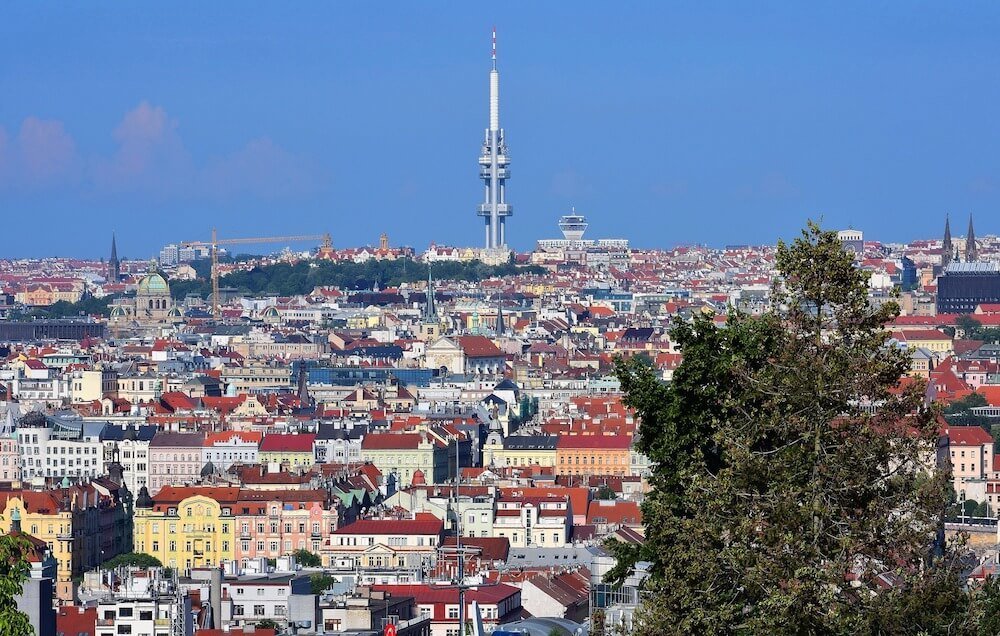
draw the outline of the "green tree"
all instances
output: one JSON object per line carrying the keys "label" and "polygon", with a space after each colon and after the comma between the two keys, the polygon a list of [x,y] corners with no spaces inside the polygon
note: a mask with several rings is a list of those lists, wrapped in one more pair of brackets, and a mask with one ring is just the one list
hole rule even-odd
{"label": "green tree", "polygon": [[596,495],[597,500],[613,500],[617,499],[617,495],[614,490],[610,488],[607,484],[602,484],[598,489]]}
{"label": "green tree", "polygon": [[162,563],[159,559],[151,555],[144,553],[128,553],[118,555],[107,560],[100,565],[101,569],[112,569],[121,566],[126,566],[143,568],[156,567],[161,567]]}
{"label": "green tree", "polygon": [[298,564],[304,567],[320,567],[322,563],[320,556],[303,548],[301,548],[294,551],[292,554]]}
{"label": "green tree", "polygon": [[35,633],[28,616],[24,613],[18,610],[16,597],[22,593],[24,581],[28,578],[30,571],[28,556],[31,546],[27,539],[20,535],[0,535],[0,636],[27,636]]}
{"label": "green tree", "polygon": [[979,339],[983,327],[982,323],[968,315],[961,315],[955,318],[955,324],[958,330],[961,330],[965,339]]}
{"label": "green tree", "polygon": [[[638,634],[769,634],[938,633],[967,619],[965,597],[948,555],[933,557],[941,516],[949,498],[946,474],[927,467],[926,457],[932,457],[939,431],[918,384],[900,389],[899,380],[908,370],[907,353],[886,345],[885,324],[899,313],[894,302],[875,309],[868,303],[866,278],[833,234],[811,223],[792,244],[779,243],[776,263],[782,279],[772,290],[775,309],[756,318],[733,311],[721,329],[707,315],[673,326],[672,337],[685,355],[670,384],[661,383],[645,360],[617,361],[616,368],[627,402],[641,418],[637,446],[654,463],[653,490],[642,504],[647,533],[644,545],[608,544],[620,562],[609,578],[620,579],[638,559],[651,562],[645,606],[635,627]],[[874,576],[891,572],[905,584],[892,593],[870,594],[844,582],[849,575],[867,589],[876,590]]]}
{"label": "green tree", "polygon": [[329,575],[321,573],[315,573],[310,576],[310,581],[312,594],[319,595],[332,587],[337,582],[335,578]]}
{"label": "green tree", "polygon": [[967,396],[949,403],[944,409],[944,414],[949,415],[966,413],[971,409],[977,407],[985,406],[989,403],[981,393],[973,392]]}
{"label": "green tree", "polygon": [[268,629],[277,630],[279,626],[274,620],[265,618],[255,623],[255,627],[258,629]]}

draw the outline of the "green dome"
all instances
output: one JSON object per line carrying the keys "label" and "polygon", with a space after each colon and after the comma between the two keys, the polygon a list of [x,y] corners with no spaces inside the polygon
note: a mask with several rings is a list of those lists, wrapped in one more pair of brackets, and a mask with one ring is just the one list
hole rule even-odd
{"label": "green dome", "polygon": [[137,295],[169,296],[169,286],[165,279],[159,273],[148,273],[138,284],[137,291]]}

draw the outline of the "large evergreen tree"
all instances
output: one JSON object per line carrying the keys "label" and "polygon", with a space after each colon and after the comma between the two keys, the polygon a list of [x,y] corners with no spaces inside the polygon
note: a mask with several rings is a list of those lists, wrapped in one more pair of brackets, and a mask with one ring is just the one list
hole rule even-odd
{"label": "large evergreen tree", "polygon": [[[773,290],[773,310],[757,318],[733,312],[721,329],[706,315],[675,326],[671,335],[685,355],[670,384],[661,384],[645,361],[619,361],[617,370],[628,403],[641,418],[637,445],[655,464],[651,492],[643,506],[647,537],[642,547],[611,544],[620,564],[611,577],[621,577],[637,559],[652,562],[645,605],[635,630],[642,634],[752,634],[959,633],[970,625],[967,599],[938,538],[939,524],[948,496],[947,470],[938,469],[934,458],[940,432],[933,412],[925,406],[920,384],[899,384],[909,364],[907,353],[888,345],[884,325],[899,312],[894,302],[875,309],[868,301],[866,279],[834,234],[811,224],[793,244],[779,243],[776,259],[780,277]],[[878,575],[897,584],[890,592],[879,585]]]}

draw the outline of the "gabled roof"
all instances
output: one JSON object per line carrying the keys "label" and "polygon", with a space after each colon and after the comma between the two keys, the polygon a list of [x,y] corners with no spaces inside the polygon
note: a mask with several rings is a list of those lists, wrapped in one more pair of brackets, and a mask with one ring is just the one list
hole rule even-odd
{"label": "gabled roof", "polygon": [[362,450],[383,450],[398,449],[413,450],[417,449],[423,437],[418,433],[371,433],[364,436],[362,443]]}
{"label": "gabled roof", "polygon": [[502,357],[504,354],[493,342],[484,336],[471,335],[473,336],[461,336],[457,338],[458,344],[462,350],[466,357],[474,358],[495,357]]}
{"label": "gabled roof", "polygon": [[333,534],[344,535],[384,535],[388,534],[409,535],[440,535],[445,528],[442,520],[429,513],[417,513],[413,519],[363,519],[337,529]]}
{"label": "gabled roof", "polygon": [[987,444],[992,445],[994,440],[991,435],[982,428],[978,426],[949,426],[947,430],[950,445],[955,446],[981,446]]}
{"label": "gabled roof", "polygon": [[307,452],[312,453],[315,434],[308,433],[290,434],[277,434],[271,433],[264,436],[261,442],[259,450],[262,452]]}

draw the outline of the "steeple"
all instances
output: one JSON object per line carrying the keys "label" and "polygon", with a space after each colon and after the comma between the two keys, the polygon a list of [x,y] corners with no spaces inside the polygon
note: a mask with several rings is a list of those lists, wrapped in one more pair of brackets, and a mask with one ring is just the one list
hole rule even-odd
{"label": "steeple", "polygon": [[498,308],[496,328],[496,333],[497,337],[505,335],[505,325],[502,310],[502,295],[498,293]]}
{"label": "steeple", "polygon": [[978,253],[974,231],[972,214],[970,213],[968,229],[965,248],[965,262],[970,263],[977,261]]}
{"label": "steeple", "polygon": [[116,283],[120,281],[120,265],[117,253],[116,240],[115,232],[113,234],[110,257],[108,267],[108,276],[109,282]]}
{"label": "steeple", "polygon": [[297,390],[300,407],[304,409],[312,405],[311,398],[308,389],[308,378],[305,360],[298,361],[297,384]]}
{"label": "steeple", "polygon": [[428,262],[428,273],[427,284],[423,317],[426,322],[436,322],[438,319],[435,304],[435,295],[430,264]]}
{"label": "steeple", "polygon": [[944,231],[944,235],[941,254],[941,263],[942,269],[946,267],[952,262],[954,250],[950,228],[950,218],[946,214],[946,222]]}

